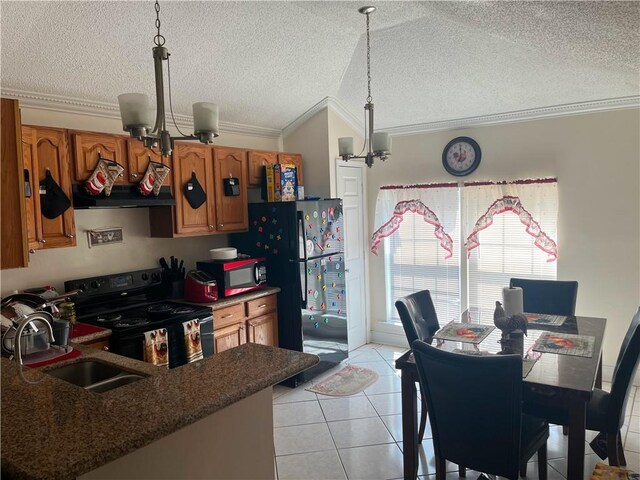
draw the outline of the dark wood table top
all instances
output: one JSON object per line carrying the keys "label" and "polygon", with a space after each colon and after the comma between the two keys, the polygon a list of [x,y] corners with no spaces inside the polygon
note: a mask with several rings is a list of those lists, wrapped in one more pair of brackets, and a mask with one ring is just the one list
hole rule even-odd
{"label": "dark wood table top", "polygon": [[[526,387],[543,396],[547,391],[556,395],[562,393],[574,397],[581,397],[587,400],[591,397],[602,352],[602,345],[606,324],[606,320],[602,318],[597,318],[577,316],[568,318],[561,327],[541,326],[529,327],[528,335],[524,337],[524,358],[536,359],[535,365],[523,380]],[[592,357],[586,357],[549,353],[536,352],[532,350],[534,343],[542,333],[547,331],[595,336],[594,350]],[[448,351],[456,349],[485,351],[496,354],[502,352],[501,331],[496,328],[480,343],[476,344],[434,339],[432,345]],[[396,360],[396,369],[408,369],[417,372],[412,352],[408,351]]]}

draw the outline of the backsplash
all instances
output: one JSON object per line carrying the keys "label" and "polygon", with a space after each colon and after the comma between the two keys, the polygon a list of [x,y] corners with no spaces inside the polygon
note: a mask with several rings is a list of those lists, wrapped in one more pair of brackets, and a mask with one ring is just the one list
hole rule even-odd
{"label": "backsplash", "polygon": [[[3,297],[15,290],[22,290],[26,288],[50,285],[62,293],[65,280],[158,267],[158,259],[163,256],[167,258],[173,255],[185,261],[186,270],[195,268],[195,261],[209,258],[209,249],[227,246],[227,235],[222,235],[169,239],[149,237],[148,208],[136,208],[134,209],[101,209],[75,210],[75,217],[77,240],[77,247],[40,250],[30,255],[28,268],[2,270],[1,275],[0,292]],[[124,242],[88,248],[87,231],[115,227],[123,229]]]}

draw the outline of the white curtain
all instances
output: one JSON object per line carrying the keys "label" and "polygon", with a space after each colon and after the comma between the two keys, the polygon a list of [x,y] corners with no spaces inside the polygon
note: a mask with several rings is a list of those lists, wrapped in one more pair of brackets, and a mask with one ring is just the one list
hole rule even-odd
{"label": "white curtain", "polygon": [[449,258],[452,254],[454,248],[451,233],[455,229],[458,212],[458,193],[456,184],[447,184],[447,186],[434,186],[428,185],[403,188],[391,187],[382,187],[378,194],[376,205],[374,231],[371,241],[371,250],[374,254],[378,254],[380,245],[383,239],[393,234],[400,226],[406,213],[411,212],[419,215],[428,223],[435,227],[434,234],[438,239],[441,247],[447,251],[446,257]]}

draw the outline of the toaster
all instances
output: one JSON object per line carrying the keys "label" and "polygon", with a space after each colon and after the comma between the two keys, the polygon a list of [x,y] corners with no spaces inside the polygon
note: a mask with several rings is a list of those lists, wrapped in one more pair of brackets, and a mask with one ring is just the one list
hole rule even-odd
{"label": "toaster", "polygon": [[195,302],[210,303],[218,300],[218,290],[216,280],[214,279],[205,272],[198,270],[192,270],[187,273],[185,280],[185,288],[184,290],[185,300]]}

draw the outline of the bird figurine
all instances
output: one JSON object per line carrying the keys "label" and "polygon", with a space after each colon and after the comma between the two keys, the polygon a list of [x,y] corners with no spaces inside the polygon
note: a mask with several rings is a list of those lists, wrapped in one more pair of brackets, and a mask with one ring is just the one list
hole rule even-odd
{"label": "bird figurine", "polygon": [[496,307],[494,311],[494,323],[496,327],[502,331],[503,337],[506,337],[508,334],[517,330],[521,330],[527,336],[527,319],[525,315],[521,314],[515,314],[509,317],[508,318],[500,301],[496,301]]}

